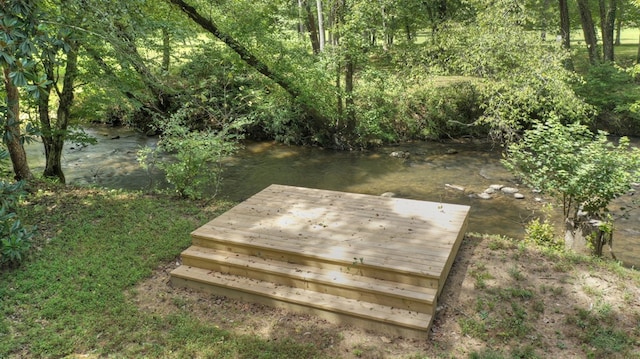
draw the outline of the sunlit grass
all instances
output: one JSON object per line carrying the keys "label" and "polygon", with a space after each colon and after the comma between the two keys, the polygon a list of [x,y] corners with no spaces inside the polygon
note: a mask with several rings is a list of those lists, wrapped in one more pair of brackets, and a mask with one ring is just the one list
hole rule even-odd
{"label": "sunlit grass", "polygon": [[[118,357],[199,357],[236,358],[240,355],[248,357],[283,358],[313,357],[318,355],[310,346],[284,342],[275,345],[251,336],[234,335],[218,328],[215,323],[203,323],[185,310],[165,317],[139,310],[126,293],[147,276],[159,265],[173,259],[190,244],[189,232],[216,214],[190,202],[115,191],[80,190],[76,192],[41,192],[31,199],[24,214],[26,222],[41,224],[35,245],[39,249],[21,268],[0,273],[0,353],[0,357],[62,357],[72,354],[114,355]],[[223,203],[217,213],[229,207]]]}

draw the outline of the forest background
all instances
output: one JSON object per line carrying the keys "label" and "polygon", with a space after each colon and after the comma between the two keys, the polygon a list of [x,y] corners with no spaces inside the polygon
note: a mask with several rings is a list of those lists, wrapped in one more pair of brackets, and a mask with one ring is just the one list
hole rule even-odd
{"label": "forest background", "polygon": [[536,121],[554,116],[563,123],[579,122],[620,135],[640,135],[637,77],[638,42],[622,43],[623,36],[636,27],[640,14],[635,3],[627,0],[533,1],[324,1],[129,1],[116,7],[109,1],[39,1],[16,0],[2,2],[3,35],[0,60],[5,75],[4,138],[17,180],[32,177],[21,143],[33,135],[41,137],[47,158],[44,176],[64,180],[60,157],[64,141],[86,141],[78,127],[93,121],[129,125],[149,133],[184,133],[183,129],[240,134],[245,137],[341,149],[355,149],[402,141],[483,135],[502,142],[515,140]]}
{"label": "forest background", "polygon": [[[91,143],[81,127],[94,122],[128,126],[161,138],[159,149],[173,154],[177,160],[165,164],[150,150],[139,153],[142,166],[161,166],[178,194],[193,199],[218,175],[214,168],[201,178],[201,172],[232,152],[240,139],[269,140],[343,150],[357,150],[406,141],[469,137],[486,139],[516,151],[510,166],[532,184],[577,200],[564,211],[574,220],[584,202],[600,212],[611,198],[630,189],[640,158],[618,135],[640,136],[639,45],[640,6],[632,0],[462,0],[404,1],[324,0],[198,0],[132,1],[89,0],[0,0],[0,65],[3,69],[2,120],[4,181],[0,181],[1,280],[0,355],[54,357],[82,353],[164,356],[265,357],[335,356],[374,357],[390,347],[416,357],[456,352],[474,357],[538,357],[561,355],[603,357],[638,355],[637,273],[610,262],[604,269],[599,261],[563,254],[547,222],[539,221],[529,228],[545,249],[537,253],[503,238],[486,240],[471,235],[461,254],[462,264],[451,293],[471,279],[474,295],[466,303],[449,300],[452,310],[441,315],[443,329],[426,348],[402,341],[381,343],[373,350],[364,344],[333,346],[326,343],[346,341],[332,328],[310,335],[311,345],[230,334],[217,324],[245,321],[246,304],[215,301],[221,315],[238,317],[212,318],[210,322],[194,320],[192,310],[204,300],[172,292],[160,278],[149,302],[172,307],[164,313],[141,310],[131,299],[147,292],[139,285],[157,266],[172,260],[187,243],[190,228],[230,206],[224,203],[203,203],[96,189],[63,189],[43,182],[31,171],[23,144],[38,138],[45,148],[46,164],[42,176],[64,183],[62,152],[65,143]],[[281,314],[250,306],[262,314],[254,318],[280,321]],[[617,299],[609,298],[611,291],[584,279],[601,278],[603,287],[615,284]],[[560,159],[550,166],[525,152],[533,149],[548,159]],[[524,259],[542,264],[529,273],[519,266]],[[546,272],[558,285],[539,284]],[[547,172],[525,173],[542,163]],[[40,226],[38,234],[20,220]],[[602,129],[615,136],[595,135]],[[296,331],[288,338],[306,337]],[[549,148],[563,156],[548,155]],[[23,188],[32,192],[25,200]]]}

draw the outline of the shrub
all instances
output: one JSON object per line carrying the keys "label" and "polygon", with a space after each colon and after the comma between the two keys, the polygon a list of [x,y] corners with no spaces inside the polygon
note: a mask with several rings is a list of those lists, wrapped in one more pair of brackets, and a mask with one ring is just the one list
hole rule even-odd
{"label": "shrub", "polygon": [[624,135],[640,135],[640,112],[636,111],[635,107],[640,94],[640,90],[633,78],[633,74],[611,64],[603,64],[590,67],[584,78],[584,82],[576,84],[575,91],[588,103],[594,106],[598,110],[597,126],[612,133]]}
{"label": "shrub", "polygon": [[[613,199],[629,190],[632,183],[640,179],[640,149],[630,147],[629,139],[622,137],[617,145],[609,140],[605,133],[601,132],[594,134],[584,125],[575,123],[564,126],[556,119],[551,119],[544,123],[537,123],[534,128],[526,132],[523,141],[509,145],[507,158],[504,162],[507,167],[531,186],[548,193],[561,202],[565,219],[573,223],[574,234],[584,224],[593,219],[606,221],[607,208]],[[601,255],[602,243],[592,243],[596,255]],[[605,240],[606,236],[599,235],[591,238],[600,241]],[[605,221],[600,230],[609,229]]]}
{"label": "shrub", "polygon": [[[167,181],[174,186],[175,191],[182,197],[194,199],[201,199],[208,195],[215,197],[221,181],[222,169],[222,160],[237,150],[237,141],[242,137],[236,132],[246,123],[241,121],[233,122],[219,130],[206,129],[200,130],[192,130],[184,123],[184,111],[179,111],[166,122],[159,123],[158,127],[162,134],[160,141],[155,149],[145,148],[138,152],[138,161],[143,168],[148,169],[156,166],[165,172]],[[159,152],[168,155],[161,160]]]}
{"label": "shrub", "polygon": [[481,98],[473,78],[461,77],[437,77],[421,74],[392,74],[379,70],[370,70],[361,74],[355,94],[357,121],[356,133],[361,145],[396,142],[401,140],[422,139],[437,139],[483,133],[480,126],[472,126],[482,113],[480,106]]}
{"label": "shrub", "polygon": [[540,218],[535,218],[526,225],[525,232],[525,240],[535,245],[556,250],[562,250],[564,247],[564,243],[557,238],[555,228],[556,227],[545,218],[542,222]]}
{"label": "shrub", "polygon": [[434,83],[418,85],[416,89],[408,95],[404,116],[408,123],[412,133],[418,138],[425,139],[438,139],[446,137],[458,137],[472,134],[481,135],[485,130],[480,126],[474,126],[483,113],[481,109],[482,96],[475,82],[469,79],[461,80],[455,79],[443,84]]}
{"label": "shrub", "polygon": [[16,212],[17,203],[24,194],[24,182],[9,183],[4,181],[0,181],[0,267],[19,265],[25,258],[31,246],[31,239],[33,235],[33,230],[23,225]]}

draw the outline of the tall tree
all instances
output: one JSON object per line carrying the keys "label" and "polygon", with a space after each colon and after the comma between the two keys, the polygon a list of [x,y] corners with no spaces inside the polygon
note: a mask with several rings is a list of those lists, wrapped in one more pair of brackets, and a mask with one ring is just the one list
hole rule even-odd
{"label": "tall tree", "polygon": [[560,35],[562,38],[562,44],[565,49],[570,49],[571,44],[570,33],[571,28],[570,23],[569,9],[568,4],[568,0],[559,0],[560,25]]}
{"label": "tall tree", "polygon": [[616,14],[617,2],[616,0],[599,0],[600,26],[602,35],[603,51],[603,58],[605,62],[614,62],[614,34]]}
{"label": "tall tree", "polygon": [[596,64],[600,62],[600,57],[598,48],[597,43],[597,39],[592,15],[590,7],[588,0],[577,0],[577,1],[581,23],[588,52],[589,60],[591,64]]}
{"label": "tall tree", "polygon": [[191,19],[205,30],[227,45],[231,49],[238,54],[243,61],[261,74],[273,81],[286,91],[299,106],[310,123],[311,127],[318,130],[325,129],[328,122],[327,118],[316,110],[312,104],[307,103],[299,87],[292,81],[278,72],[273,71],[268,65],[255,55],[245,46],[241,43],[229,33],[222,31],[218,25],[211,19],[204,16],[194,7],[182,0],[166,0],[176,6]]}
{"label": "tall tree", "polygon": [[325,43],[326,45],[325,35],[324,20],[323,9],[322,0],[316,0],[317,7],[318,21],[318,28],[319,50],[320,52],[324,51]]}
{"label": "tall tree", "polygon": [[[38,102],[41,136],[45,151],[45,168],[42,175],[51,178],[57,178],[60,182],[65,183],[65,178],[61,163],[62,153],[71,117],[71,108],[73,104],[75,85],[74,83],[78,74],[78,43],[76,39],[66,38],[65,45],[64,73],[61,87],[56,74],[57,50],[53,53],[44,54],[42,63],[48,78],[53,80],[42,92]],[[53,89],[58,97],[58,106],[56,112],[56,116],[53,120],[50,115],[50,97]]]}
{"label": "tall tree", "polygon": [[[27,159],[23,144],[24,140],[21,127],[22,123],[20,119],[20,94],[19,87],[26,87],[28,79],[35,80],[32,74],[33,62],[32,57],[34,50],[32,39],[36,33],[38,23],[36,17],[37,10],[35,1],[27,0],[11,0],[0,2],[0,21],[2,25],[0,55],[0,66],[2,67],[4,84],[6,96],[6,108],[3,115],[3,138],[10,155],[16,180],[27,180],[33,177]],[[37,88],[33,95],[38,95]]]}

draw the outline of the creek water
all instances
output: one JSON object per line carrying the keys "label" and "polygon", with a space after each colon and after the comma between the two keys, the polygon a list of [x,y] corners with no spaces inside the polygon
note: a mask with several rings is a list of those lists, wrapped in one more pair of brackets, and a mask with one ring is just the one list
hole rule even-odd
{"label": "creek water", "polygon": [[[524,224],[539,215],[547,199],[518,184],[513,176],[501,165],[501,150],[483,142],[461,141],[456,143],[416,142],[369,151],[343,152],[311,147],[288,146],[272,142],[247,142],[235,156],[226,160],[219,196],[235,201],[246,199],[273,183],[376,195],[391,192],[399,197],[422,200],[471,205],[470,219],[468,230],[472,232],[498,234],[518,238],[524,237]],[[143,146],[155,147],[157,140],[126,128],[90,127],[85,130],[99,141],[96,145],[83,146],[67,144],[63,153],[64,170],[68,184],[95,185],[108,188],[137,189],[148,189],[151,181],[160,186],[166,186],[162,173],[155,171],[150,173],[140,168],[136,160],[137,152]],[[616,231],[614,237],[614,253],[627,266],[640,266],[640,209],[635,209],[616,221]],[[476,196],[493,184],[518,187],[525,198],[516,200],[512,195],[498,193],[488,200]],[[26,147],[33,171],[41,171],[44,165],[44,155],[41,143],[33,143]],[[634,195],[630,193],[616,200],[611,208],[615,216],[621,215],[624,208],[633,208]],[[404,154],[405,158],[392,156],[393,152]]]}

